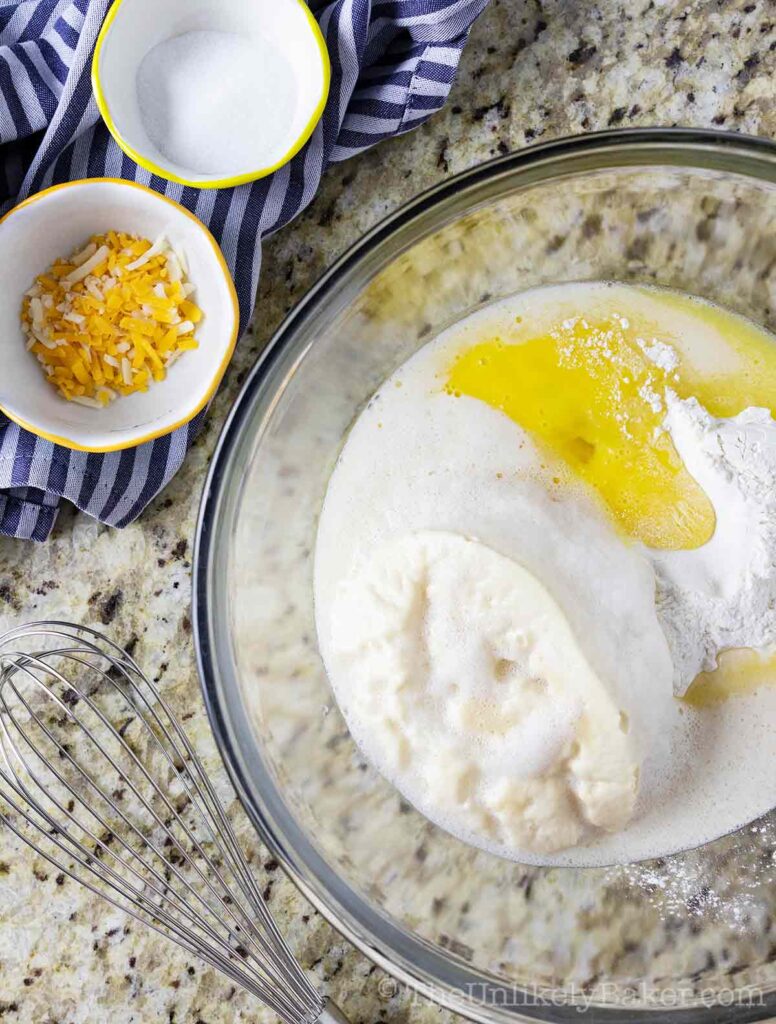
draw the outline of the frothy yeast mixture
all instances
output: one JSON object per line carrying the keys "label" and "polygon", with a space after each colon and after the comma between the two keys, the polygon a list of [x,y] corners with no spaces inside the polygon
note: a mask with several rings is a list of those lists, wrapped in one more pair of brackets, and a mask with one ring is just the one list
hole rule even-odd
{"label": "frothy yeast mixture", "polygon": [[384,384],[351,430],[325,496],[316,545],[315,602],[320,648],[333,688],[354,737],[366,755],[422,813],[464,840],[529,863],[580,865],[632,861],[698,845],[735,828],[776,805],[776,689],[771,644],[776,634],[776,423],[776,343],[750,322],[679,293],[604,283],[539,288],[488,307],[428,343]]}

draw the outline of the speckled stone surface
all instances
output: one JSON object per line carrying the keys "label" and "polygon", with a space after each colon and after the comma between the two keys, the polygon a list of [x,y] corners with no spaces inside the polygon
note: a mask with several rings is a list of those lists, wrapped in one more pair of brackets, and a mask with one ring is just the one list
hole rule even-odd
{"label": "speckled stone surface", "polygon": [[[0,539],[0,628],[41,617],[70,619],[103,627],[121,644],[134,643],[134,653],[179,713],[188,714],[187,729],[220,785],[223,776],[201,703],[190,643],[191,546],[203,480],[221,424],[247,370],[287,311],[342,251],[385,214],[430,185],[494,155],[537,141],[612,126],[674,125],[715,126],[772,137],[776,132],[776,10],[771,0],[598,0],[494,0],[473,31],[449,105],[428,126],[328,172],[316,201],[295,223],[266,245],[259,299],[252,332],[243,340],[203,432],[178,477],[135,525],[114,533],[69,510],[62,513],[51,542],[41,546]],[[0,1020],[3,1024],[168,1021],[172,1024],[273,1019],[224,979],[76,888],[0,829]],[[230,807],[241,840],[259,874],[270,904],[301,959],[355,1021],[430,1021],[451,1016],[398,987],[344,941],[304,902],[257,840],[235,803]]]}

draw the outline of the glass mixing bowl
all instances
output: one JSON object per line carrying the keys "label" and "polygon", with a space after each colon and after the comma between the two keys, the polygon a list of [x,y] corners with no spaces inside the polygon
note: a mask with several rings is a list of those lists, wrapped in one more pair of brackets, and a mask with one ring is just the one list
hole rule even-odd
{"label": "glass mixing bowl", "polygon": [[543,283],[598,279],[656,283],[705,296],[776,330],[776,145],[726,134],[656,130],[599,134],[543,145],[482,165],[426,193],[378,226],[336,264],[289,317],[244,386],[220,440],[203,500],[196,556],[195,617],[202,681],[211,721],[234,783],[261,836],[305,893],[336,927],[379,965],[432,998],[479,1021],[576,1020],[582,1008],[599,1021],[741,1021],[767,1018],[776,1007],[776,949],[774,945],[776,817],[772,816],[696,850],[639,864],[591,869],[526,867],[472,848],[429,823],[363,760],[336,707],[317,651],[312,598],[312,570],[317,518],[328,479],[349,426],[383,379],[428,339],[487,302]]}

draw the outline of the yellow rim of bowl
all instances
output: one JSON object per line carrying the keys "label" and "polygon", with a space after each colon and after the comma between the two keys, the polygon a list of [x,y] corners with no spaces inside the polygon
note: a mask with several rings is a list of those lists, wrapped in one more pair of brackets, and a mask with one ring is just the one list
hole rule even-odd
{"label": "yellow rim of bowl", "polygon": [[320,55],[323,74],[323,82],[321,96],[310,118],[298,138],[287,152],[271,166],[239,175],[216,180],[187,180],[161,167],[141,154],[123,138],[112,116],[101,84],[100,63],[103,45],[125,0],[114,0],[99,32],[93,57],[91,74],[94,93],[99,111],[111,134],[121,149],[139,165],[151,173],[184,186],[207,189],[227,188],[247,183],[267,176],[286,164],[296,155],[309,139],[322,115],[328,96],[331,77],[331,65],[325,40],[318,24],[304,0],[296,0],[303,10]]}
{"label": "yellow rim of bowl", "polygon": [[142,444],[172,432],[191,421],[205,406],[213,396],[221,381],[234,351],[239,331],[239,306],[235,286],[221,249],[209,229],[193,214],[178,203],[140,183],[109,177],[99,177],[58,184],[27,198],[0,218],[0,227],[18,211],[57,191],[92,183],[107,183],[134,188],[147,193],[173,207],[194,222],[203,233],[210,244],[223,274],[233,311],[233,326],[230,339],[225,354],[204,394],[191,411],[173,423],[146,434],[131,438],[113,445],[87,446],[65,437],[50,433],[26,421],[0,403],[0,412],[23,428],[51,442],[79,451],[104,453],[122,450]]}

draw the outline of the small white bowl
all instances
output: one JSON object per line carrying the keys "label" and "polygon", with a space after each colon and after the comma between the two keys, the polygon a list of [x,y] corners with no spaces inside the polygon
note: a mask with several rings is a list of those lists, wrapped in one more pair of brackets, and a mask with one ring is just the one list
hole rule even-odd
{"label": "small white bowl", "polygon": [[[106,18],[97,41],[92,68],[92,80],[98,107],[117,144],[136,162],[153,173],[182,184],[206,188],[230,187],[268,175],[293,157],[309,139],[323,111],[329,90],[330,63],[323,35],[304,0],[115,0]],[[256,59],[263,69],[263,59],[272,57],[267,83],[244,99],[266,113],[267,133],[256,133],[255,166],[231,166],[209,174],[169,159],[149,136],[138,99],[137,74],[145,57],[158,45],[190,32],[227,32],[256,43]],[[285,96],[289,109],[280,114],[279,101]]]}
{"label": "small white bowl", "polygon": [[[0,222],[0,358],[0,411],[23,427],[48,440],[78,450],[105,452],[130,447],[167,433],[191,420],[212,397],[225,371],[238,336],[239,316],[236,292],[221,251],[207,228],[182,206],[139,184],[115,179],[99,178],[58,185],[35,195],[11,210]],[[153,241],[163,233],[173,247],[181,249],[189,264],[188,279],[196,286],[195,300],[204,313],[195,335],[200,347],[185,353],[169,370],[165,380],[152,384],[147,392],[119,397],[102,409],[92,409],[63,399],[48,381],[35,356],[27,350],[19,318],[24,294],[57,258],[65,257],[86,243],[91,235],[112,229],[132,233]]]}

